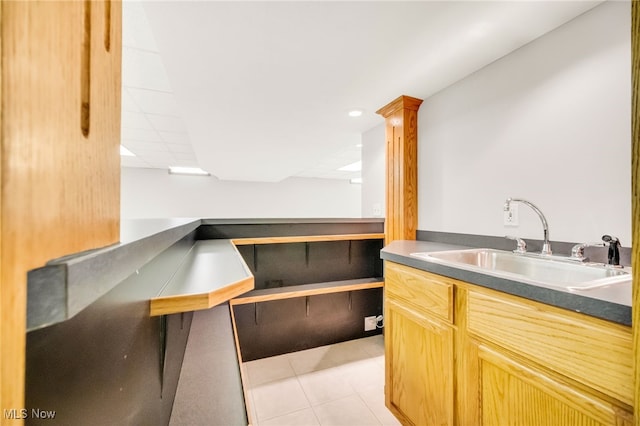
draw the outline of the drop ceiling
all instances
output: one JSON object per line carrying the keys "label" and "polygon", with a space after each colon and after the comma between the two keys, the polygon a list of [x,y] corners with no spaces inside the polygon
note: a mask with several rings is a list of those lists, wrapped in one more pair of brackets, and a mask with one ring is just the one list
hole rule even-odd
{"label": "drop ceiling", "polygon": [[[601,3],[576,1],[351,1],[226,2],[216,1],[124,1],[123,10],[122,144],[137,156],[123,157],[122,166],[161,168],[172,166],[199,166],[221,180],[277,182],[292,176],[343,179],[358,177],[360,173],[337,170],[360,159],[361,134],[384,121],[375,111],[403,93],[424,99]],[[354,108],[364,111],[360,117],[349,117],[348,112]]]}

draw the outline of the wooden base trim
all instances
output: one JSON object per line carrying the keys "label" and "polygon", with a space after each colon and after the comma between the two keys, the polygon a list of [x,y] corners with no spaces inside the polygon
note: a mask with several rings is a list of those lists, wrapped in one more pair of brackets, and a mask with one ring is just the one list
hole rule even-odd
{"label": "wooden base trim", "polygon": [[[369,282],[329,286],[330,283],[325,283],[328,285],[323,287],[309,288],[312,286],[316,286],[319,284],[309,284],[305,285],[291,286],[291,290],[267,293],[263,290],[257,290],[254,292],[263,292],[262,294],[250,295],[230,300],[232,306],[236,305],[286,299],[300,297],[351,291],[363,290],[367,289],[380,288],[384,287],[384,282],[382,280]],[[282,288],[276,289],[281,290]]]}
{"label": "wooden base trim", "polygon": [[353,234],[331,235],[299,236],[271,237],[247,238],[242,238],[232,239],[233,244],[238,245],[268,244],[287,243],[319,242],[334,241],[364,240],[379,239],[384,239],[384,233],[373,233],[369,234]]}
{"label": "wooden base trim", "polygon": [[251,404],[250,391],[248,385],[248,378],[241,354],[237,328],[234,311],[230,303],[229,307],[235,343],[241,378],[244,399],[248,423],[248,426],[258,424],[253,414],[253,410]]}
{"label": "wooden base trim", "polygon": [[197,310],[208,309],[253,289],[254,287],[254,277],[252,276],[224,287],[207,293],[178,295],[153,298],[150,302],[150,316],[156,316]]}

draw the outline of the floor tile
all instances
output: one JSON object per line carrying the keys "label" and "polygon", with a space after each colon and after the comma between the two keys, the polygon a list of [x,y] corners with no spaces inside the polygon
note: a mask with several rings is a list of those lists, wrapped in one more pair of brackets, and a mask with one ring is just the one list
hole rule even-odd
{"label": "floor tile", "polygon": [[298,426],[338,425],[359,426],[375,425],[396,426],[400,424],[384,405],[384,339],[380,335],[249,362],[244,364],[250,384],[250,402],[259,426],[293,425]]}
{"label": "floor tile", "polygon": [[342,364],[359,360],[368,359],[372,357],[365,347],[366,343],[359,342],[363,339],[354,340],[340,343],[330,346],[330,349],[326,355],[337,364]]}
{"label": "floor tile", "polygon": [[344,397],[355,393],[355,391],[344,378],[343,370],[337,367],[308,373],[303,375],[299,375],[298,379],[308,399],[312,406]]}
{"label": "floor tile", "polygon": [[384,339],[382,334],[373,336],[367,338],[359,339],[358,340],[362,346],[370,355],[375,356],[384,356]]}
{"label": "floor tile", "polygon": [[295,373],[291,366],[288,355],[282,355],[280,356],[270,357],[244,363],[249,380],[249,385],[253,387],[274,381],[296,376]]}
{"label": "floor tile", "polygon": [[298,411],[282,416],[276,417],[259,423],[259,426],[320,426],[314,412],[311,408]]}
{"label": "floor tile", "polygon": [[334,368],[334,369],[339,371],[341,376],[353,389],[357,390],[373,386],[376,386],[380,389],[384,389],[384,369],[381,369],[375,358],[374,358],[347,363]]}
{"label": "floor tile", "polygon": [[385,426],[400,426],[401,424],[390,411],[386,408],[384,400],[384,388],[380,388],[379,386],[369,386],[369,387],[358,390],[358,393],[364,402],[380,422]]}
{"label": "floor tile", "polygon": [[296,374],[298,375],[333,367],[339,364],[335,360],[328,355],[331,350],[331,345],[325,346],[292,353],[289,354],[290,363]]}
{"label": "floor tile", "polygon": [[310,405],[297,378],[293,377],[271,382],[254,387],[251,391],[253,395],[254,408],[258,422],[291,413],[310,406]]}
{"label": "floor tile", "polygon": [[343,398],[313,407],[313,409],[319,421],[321,426],[378,426],[381,424],[359,396],[356,394]]}

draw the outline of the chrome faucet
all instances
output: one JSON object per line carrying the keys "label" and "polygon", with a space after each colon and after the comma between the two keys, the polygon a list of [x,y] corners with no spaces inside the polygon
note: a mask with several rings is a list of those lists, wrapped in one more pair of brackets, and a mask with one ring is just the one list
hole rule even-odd
{"label": "chrome faucet", "polygon": [[541,254],[546,255],[551,255],[552,253],[551,247],[549,239],[549,233],[548,224],[546,219],[543,213],[532,203],[526,200],[522,199],[518,199],[510,197],[506,199],[504,206],[504,211],[510,211],[510,204],[513,202],[518,202],[526,205],[533,209],[537,214],[542,222],[544,239]]}

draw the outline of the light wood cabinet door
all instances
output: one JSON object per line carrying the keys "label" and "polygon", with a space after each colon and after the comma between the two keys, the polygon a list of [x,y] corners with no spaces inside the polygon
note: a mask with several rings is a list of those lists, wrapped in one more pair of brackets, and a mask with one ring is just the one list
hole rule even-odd
{"label": "light wood cabinet door", "polygon": [[510,356],[481,344],[478,349],[479,383],[480,419],[482,426],[500,426],[504,425],[519,426],[581,426],[622,425],[631,424],[632,415],[588,389],[543,371],[527,361],[517,361]]}
{"label": "light wood cabinet door", "polygon": [[452,327],[416,311],[403,306],[390,297],[385,300],[385,317],[386,373],[385,392],[386,406],[406,425],[453,425],[454,393],[453,389],[454,371],[454,332]]}

